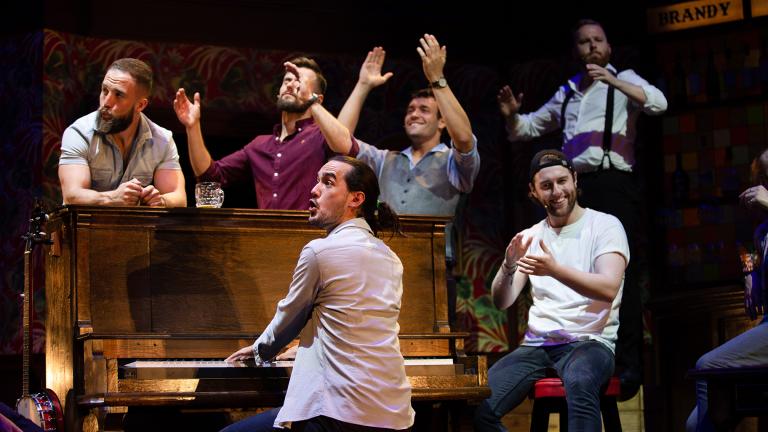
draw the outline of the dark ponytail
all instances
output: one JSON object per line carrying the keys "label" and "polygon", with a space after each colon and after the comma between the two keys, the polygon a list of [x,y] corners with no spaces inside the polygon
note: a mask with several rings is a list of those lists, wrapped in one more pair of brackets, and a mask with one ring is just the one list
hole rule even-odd
{"label": "dark ponytail", "polygon": [[330,160],[346,163],[353,168],[344,176],[348,190],[352,192],[358,191],[364,193],[365,199],[361,207],[360,212],[373,231],[374,235],[378,235],[380,229],[391,229],[393,234],[403,235],[398,215],[395,212],[387,203],[378,201],[380,191],[377,178],[374,172],[367,164],[354,158],[346,156],[335,156]]}

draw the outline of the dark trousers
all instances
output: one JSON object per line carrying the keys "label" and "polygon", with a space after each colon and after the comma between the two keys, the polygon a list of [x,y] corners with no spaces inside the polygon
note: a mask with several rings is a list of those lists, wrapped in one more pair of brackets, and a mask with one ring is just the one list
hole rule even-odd
{"label": "dark trousers", "polygon": [[475,431],[505,431],[500,419],[524,400],[537,380],[546,377],[546,369],[554,369],[562,380],[566,391],[566,399],[568,414],[568,429],[572,431],[601,431],[600,395],[601,388],[612,375],[614,366],[614,356],[610,349],[598,341],[583,341],[561,345],[545,347],[521,346],[495,363],[488,372],[488,383],[492,393],[490,398],[482,402],[475,412],[474,425]]}
{"label": "dark trousers", "polygon": [[[630,262],[625,274],[622,302],[619,315],[620,324],[616,346],[616,369],[623,381],[629,380],[639,384],[642,380],[642,352],[643,340],[641,276],[647,275],[647,263],[642,255],[640,241],[644,227],[644,203],[637,181],[632,173],[614,170],[603,170],[590,173],[578,173],[578,185],[581,192],[578,201],[582,206],[616,216],[622,223],[628,238],[630,251]],[[623,394],[623,398],[630,397],[634,394]],[[627,390],[623,388],[622,394]],[[629,392],[634,393],[635,389]]]}
{"label": "dark trousers", "polygon": [[[349,423],[323,416],[319,416],[303,421],[293,422],[290,432],[386,432],[391,430],[389,429],[378,428],[358,425]],[[285,429],[274,428],[273,425],[279,412],[280,408],[276,408],[245,419],[231,425],[220,432],[262,432],[285,431]]]}

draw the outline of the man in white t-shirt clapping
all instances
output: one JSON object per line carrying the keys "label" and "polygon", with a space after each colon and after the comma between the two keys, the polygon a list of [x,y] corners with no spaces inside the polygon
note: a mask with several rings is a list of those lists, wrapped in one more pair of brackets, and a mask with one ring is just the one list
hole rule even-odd
{"label": "man in white t-shirt clapping", "polygon": [[600,389],[608,380],[614,371],[614,354],[625,269],[629,261],[629,249],[625,231],[616,217],[580,206],[577,201],[577,175],[570,161],[561,151],[544,149],[533,157],[530,170],[529,196],[546,209],[547,217],[537,224],[515,235],[507,248],[504,260],[492,284],[493,301],[498,308],[505,309],[512,305],[528,282],[531,286],[533,303],[529,311],[528,326],[521,346],[498,361],[488,372],[488,381],[493,394],[479,406],[475,415],[475,431],[502,431],[501,417],[523,401],[536,381],[546,376],[547,369],[554,370],[563,381],[566,391],[569,431],[601,431]]}

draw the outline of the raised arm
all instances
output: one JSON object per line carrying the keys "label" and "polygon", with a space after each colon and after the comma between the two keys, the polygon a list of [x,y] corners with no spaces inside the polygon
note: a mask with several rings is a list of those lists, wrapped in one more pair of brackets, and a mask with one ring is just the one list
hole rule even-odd
{"label": "raised arm", "polygon": [[212,163],[212,159],[204,143],[200,122],[201,114],[200,97],[199,93],[194,93],[194,103],[190,102],[183,88],[180,88],[177,92],[173,104],[178,119],[186,129],[190,161],[195,175],[199,177],[206,172]]}
{"label": "raised arm", "polygon": [[136,179],[120,184],[116,190],[100,192],[90,189],[91,185],[90,168],[86,165],[60,165],[58,171],[64,204],[78,204],[93,205],[116,206],[133,206],[138,205],[142,192],[142,186],[140,181]]}
{"label": "raised arm", "polygon": [[[313,92],[311,87],[302,80],[298,92],[298,99],[302,102],[315,101],[309,108],[310,113],[318,126],[326,141],[330,149],[335,153],[347,155],[352,151],[352,136],[348,128],[322,106],[324,95],[318,95]],[[284,65],[287,71],[292,73],[297,77],[301,76],[297,66],[290,62],[286,62]]]}
{"label": "raised arm", "polygon": [[[457,150],[463,153],[471,151],[473,146],[472,129],[468,116],[456,98],[450,87],[446,86],[441,88],[433,87],[434,96],[449,133]],[[444,69],[447,51],[445,46],[440,46],[434,35],[426,34],[419,41],[421,46],[416,49],[421,58],[424,74],[429,83],[433,83],[444,77]]]}
{"label": "raised arm", "polygon": [[593,273],[580,271],[571,267],[560,265],[554,258],[543,240],[539,240],[543,255],[526,255],[517,262],[519,271],[529,275],[550,276],[584,296],[599,301],[612,302],[619,290],[627,263],[624,256],[616,252],[606,253],[597,257],[594,264],[595,272]]}
{"label": "raised arm", "polygon": [[383,84],[394,75],[391,71],[382,75],[381,72],[386,53],[382,47],[374,47],[368,54],[360,69],[359,78],[353,90],[339,113],[338,120],[347,127],[350,132],[354,133],[364,103],[371,90]]}
{"label": "raised arm", "polygon": [[641,107],[648,114],[660,114],[667,110],[667,101],[662,92],[637,75],[633,73],[629,77],[637,82],[632,82],[619,78],[607,69],[595,64],[587,64],[586,69],[588,76],[594,80],[606,83],[614,87],[623,93],[631,100]]}

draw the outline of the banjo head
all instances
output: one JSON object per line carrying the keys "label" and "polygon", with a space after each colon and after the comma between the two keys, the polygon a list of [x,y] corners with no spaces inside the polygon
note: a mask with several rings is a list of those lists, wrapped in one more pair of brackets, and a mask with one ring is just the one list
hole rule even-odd
{"label": "banjo head", "polygon": [[36,425],[42,427],[42,422],[39,414],[36,400],[29,396],[24,396],[17,400],[16,409],[18,413],[27,419],[31,421]]}
{"label": "banjo head", "polygon": [[21,397],[17,402],[17,412],[47,432],[56,431],[63,431],[63,419],[60,402],[53,391],[46,389],[46,391]]}

